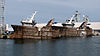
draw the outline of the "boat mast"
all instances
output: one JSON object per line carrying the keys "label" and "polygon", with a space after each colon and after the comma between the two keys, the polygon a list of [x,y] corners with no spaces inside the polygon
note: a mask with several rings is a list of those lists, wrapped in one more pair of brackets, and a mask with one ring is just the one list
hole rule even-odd
{"label": "boat mast", "polygon": [[89,18],[87,15],[83,15],[83,21],[85,21],[89,22],[90,19]]}
{"label": "boat mast", "polygon": [[76,11],[75,16],[75,20],[76,22],[80,22],[80,15],[78,11]]}

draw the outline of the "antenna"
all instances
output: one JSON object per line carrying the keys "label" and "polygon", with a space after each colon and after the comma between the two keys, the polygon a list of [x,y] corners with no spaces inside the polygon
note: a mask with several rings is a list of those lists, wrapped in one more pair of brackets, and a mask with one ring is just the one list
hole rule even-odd
{"label": "antenna", "polygon": [[5,27],[4,18],[4,12],[5,4],[5,0],[1,0],[0,3],[0,34],[1,34],[5,31]]}

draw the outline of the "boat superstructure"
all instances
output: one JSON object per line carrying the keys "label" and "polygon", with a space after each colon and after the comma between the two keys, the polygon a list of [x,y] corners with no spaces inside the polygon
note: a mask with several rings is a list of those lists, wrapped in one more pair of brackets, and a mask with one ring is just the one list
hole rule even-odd
{"label": "boat superstructure", "polygon": [[31,18],[27,19],[23,19],[21,22],[23,26],[34,26],[36,23],[34,19],[35,16],[37,12],[38,11],[34,11],[34,12]]}
{"label": "boat superstructure", "polygon": [[[89,18],[87,15],[83,15],[83,19],[82,17],[83,21],[80,20],[80,14],[77,10],[76,13],[69,19],[65,21],[67,22],[61,23],[52,24],[52,26],[57,26],[64,27],[62,26],[67,27],[79,27],[82,23],[83,22],[87,21],[88,22],[87,26],[88,26],[94,30],[100,30],[100,27],[97,26],[100,25],[100,22],[89,22],[90,19]],[[48,23],[36,23],[35,19],[34,21],[35,14],[36,16],[37,11],[34,11],[34,12],[31,18],[27,19],[23,19],[21,22],[23,26],[34,26],[39,28],[39,30],[44,26],[48,25],[46,24]],[[95,25],[95,26],[94,27],[94,25]]]}
{"label": "boat superstructure", "polygon": [[89,20],[88,16],[84,15],[83,16],[83,21],[81,22],[80,19],[80,15],[78,11],[76,11],[75,15],[74,15],[69,19],[65,21],[67,22],[62,23],[63,26],[68,27],[77,27],[75,26],[79,27],[80,26],[75,23],[77,23],[88,22],[89,22]]}
{"label": "boat superstructure", "polygon": [[68,27],[73,27],[75,25],[73,21],[73,19],[75,16],[74,14],[71,18],[71,19],[64,23],[62,23],[63,26]]}

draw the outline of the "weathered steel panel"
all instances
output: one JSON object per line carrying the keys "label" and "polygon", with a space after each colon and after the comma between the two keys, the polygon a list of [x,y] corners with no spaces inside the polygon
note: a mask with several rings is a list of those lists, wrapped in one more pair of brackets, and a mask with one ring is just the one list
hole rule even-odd
{"label": "weathered steel panel", "polygon": [[41,31],[39,31],[37,27],[24,26],[20,26],[14,25],[11,27],[13,27],[15,32],[13,32],[15,33],[11,35],[10,38],[29,38],[42,39],[49,39],[61,37],[74,36],[88,36],[92,34],[92,29],[90,28],[89,30],[88,28],[84,29],[75,28],[71,27],[73,28],[63,27],[52,26],[48,26],[41,28]]}

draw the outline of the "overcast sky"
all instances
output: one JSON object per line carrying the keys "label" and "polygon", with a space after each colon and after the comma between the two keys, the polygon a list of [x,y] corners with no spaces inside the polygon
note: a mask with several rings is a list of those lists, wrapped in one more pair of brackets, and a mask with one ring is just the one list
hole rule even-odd
{"label": "overcast sky", "polygon": [[20,22],[23,18],[27,18],[27,17],[31,16],[35,9],[36,10],[38,11],[35,17],[35,20],[39,23],[43,23],[48,22],[48,20],[52,19],[50,18],[55,18],[55,21],[61,22],[65,22],[65,20],[71,17],[75,12],[77,10],[79,11],[82,16],[84,14],[89,16],[92,22],[93,21],[100,21],[100,0],[6,0],[5,3],[6,1],[5,14],[6,17],[5,20],[6,23],[11,25],[12,24],[20,24]]}

